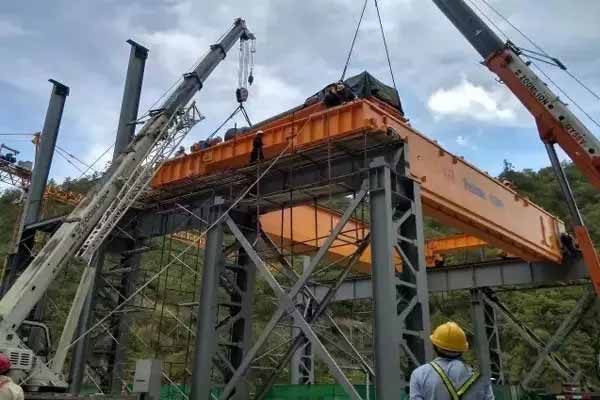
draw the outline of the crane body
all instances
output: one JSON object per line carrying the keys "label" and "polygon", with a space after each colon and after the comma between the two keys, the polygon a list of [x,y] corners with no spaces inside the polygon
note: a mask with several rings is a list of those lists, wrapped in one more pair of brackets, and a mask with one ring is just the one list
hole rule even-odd
{"label": "crane body", "polygon": [[[560,164],[553,161],[553,145],[558,144],[572,160],[575,165],[594,187],[600,190],[600,142],[594,135],[531,68],[528,63],[521,58],[521,50],[509,41],[505,43],[496,34],[463,0],[432,0],[437,6],[478,52],[484,59],[483,64],[496,74],[499,78],[529,111],[535,119],[541,139],[545,143],[562,190],[570,209],[576,209],[575,201],[567,184],[562,182],[565,178]],[[588,231],[577,212],[570,211],[573,229],[597,294],[600,296],[600,261],[595,250]]]}
{"label": "crane body", "polygon": [[[77,254],[89,262],[93,254],[152,177],[158,163],[167,157],[177,146],[194,123],[190,118],[189,109],[184,108],[202,87],[203,83],[220,62],[224,59],[227,52],[238,40],[247,40],[254,37],[248,30],[243,19],[237,19],[232,27],[217,44],[213,45],[208,53],[192,72],[184,75],[184,79],[159,109],[155,111],[126,150],[114,162],[98,185],[90,191],[35,257],[27,268],[0,301],[0,350],[23,363],[16,363],[15,367],[28,373],[27,384],[33,386],[67,387],[61,374],[50,368],[25,345],[15,332],[27,317],[69,260]],[[78,318],[79,314],[71,312],[74,318]]]}

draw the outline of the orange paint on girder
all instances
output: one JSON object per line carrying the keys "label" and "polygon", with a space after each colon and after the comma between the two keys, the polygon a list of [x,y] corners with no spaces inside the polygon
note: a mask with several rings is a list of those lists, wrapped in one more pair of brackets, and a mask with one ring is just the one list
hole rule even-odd
{"label": "orange paint on girder", "polygon": [[[283,225],[282,221],[282,211],[274,211],[261,215],[260,220],[263,231],[270,236],[274,243],[281,248],[288,254],[292,251],[297,254],[316,251],[323,244],[333,227],[339,222],[340,214],[327,208],[302,205],[283,210]],[[369,234],[369,228],[358,219],[350,219],[338,237],[333,243],[328,253],[328,259],[331,263],[337,260],[343,262],[342,258],[351,256],[355,251],[359,242]],[[450,236],[426,240],[425,245],[425,253],[428,267],[434,267],[435,256],[449,252],[482,247],[488,245],[485,241],[472,236],[459,234]],[[370,273],[371,267],[371,248],[369,244],[358,260],[355,269],[364,273]],[[396,253],[395,260],[398,270],[401,270],[401,257]],[[360,210],[356,213],[360,215]]]}
{"label": "orange paint on girder", "polygon": [[[289,114],[262,127],[265,159],[274,158],[291,141],[288,152],[363,132],[385,132],[391,128],[408,144],[411,173],[420,184],[422,201],[424,213],[459,229],[509,253],[529,261],[542,260],[562,262],[559,236],[564,230],[564,224],[557,218],[487,174],[449,152],[411,127],[395,109],[374,98],[356,100],[334,108],[326,108],[321,104],[315,104],[293,114]],[[152,183],[153,188],[168,189],[169,185],[186,183],[197,177],[235,169],[248,164],[255,130],[244,135],[202,151],[166,162],[159,170]]]}

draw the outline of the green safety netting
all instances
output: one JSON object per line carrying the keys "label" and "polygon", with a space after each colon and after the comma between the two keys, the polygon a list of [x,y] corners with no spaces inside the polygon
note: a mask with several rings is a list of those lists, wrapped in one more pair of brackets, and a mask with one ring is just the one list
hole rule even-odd
{"label": "green safety netting", "polygon": [[[341,386],[330,384],[317,384],[315,385],[275,385],[271,390],[266,398],[268,400],[348,400],[350,399]],[[163,385],[161,388],[161,395],[160,400],[185,400],[182,392],[189,396],[189,387],[182,385],[175,387],[172,385]],[[521,397],[515,395],[510,386],[494,385],[494,392],[496,400],[519,400]],[[375,387],[372,385],[368,386],[364,385],[354,385],[357,391],[363,400],[376,400]],[[220,395],[221,389],[215,388],[212,393],[216,399]],[[94,392],[93,388],[89,388],[82,392],[92,393]],[[407,399],[409,396],[403,396],[402,399]]]}
{"label": "green safety netting", "polygon": [[[350,398],[340,385],[326,384],[317,384],[315,385],[275,385],[271,390],[266,398],[268,400],[349,400]],[[518,397],[511,395],[511,387],[497,385],[493,387],[496,400],[517,400]],[[372,385],[368,386],[364,385],[353,385],[363,400],[376,400],[375,387]],[[161,400],[183,400],[178,390],[172,387],[164,392],[161,389]],[[212,393],[216,399],[221,391],[220,389],[214,389]],[[187,393],[187,388],[181,388],[181,389]],[[404,396],[400,399],[407,399],[409,396]]]}

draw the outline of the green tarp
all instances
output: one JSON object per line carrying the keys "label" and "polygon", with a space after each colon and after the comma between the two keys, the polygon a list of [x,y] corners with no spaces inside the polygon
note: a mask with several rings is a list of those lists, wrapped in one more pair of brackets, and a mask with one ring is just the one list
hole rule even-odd
{"label": "green tarp", "polygon": [[370,74],[366,71],[365,71],[357,75],[349,78],[344,81],[345,84],[350,87],[355,95],[359,98],[364,98],[373,96],[391,105],[399,110],[404,116],[404,114],[399,96],[394,88],[383,83]]}
{"label": "green tarp", "polygon": [[[344,391],[340,385],[326,384],[318,384],[314,385],[274,385],[265,400],[349,400],[350,398]],[[186,400],[181,394],[182,391],[189,394],[189,388],[185,386],[180,386],[176,388],[170,385],[164,385],[161,389],[161,400]],[[372,385],[368,386],[368,397],[367,394],[367,385],[354,385],[355,388],[363,400],[376,400],[375,387]],[[496,400],[517,400],[517,398],[511,397],[511,391],[509,386],[495,385],[494,390]],[[212,392],[212,397],[217,398],[222,390],[215,388]],[[409,396],[405,396],[401,399],[407,399]]]}
{"label": "green tarp", "polygon": [[[399,110],[402,115],[404,114],[399,96],[394,88],[383,83],[366,71],[344,80],[344,82],[347,88],[349,88],[356,98],[360,98],[375,97],[385,102],[395,108]],[[325,88],[305,100],[305,104],[311,104],[317,101],[322,101],[325,97]]]}

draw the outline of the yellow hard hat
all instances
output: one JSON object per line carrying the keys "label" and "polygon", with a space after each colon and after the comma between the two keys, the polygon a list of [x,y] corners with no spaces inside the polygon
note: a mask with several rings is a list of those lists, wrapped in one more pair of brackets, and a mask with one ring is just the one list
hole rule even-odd
{"label": "yellow hard hat", "polygon": [[469,347],[465,332],[463,330],[456,322],[448,322],[439,326],[438,326],[430,337],[431,342],[436,346],[441,349],[449,351],[462,353],[467,351]]}

